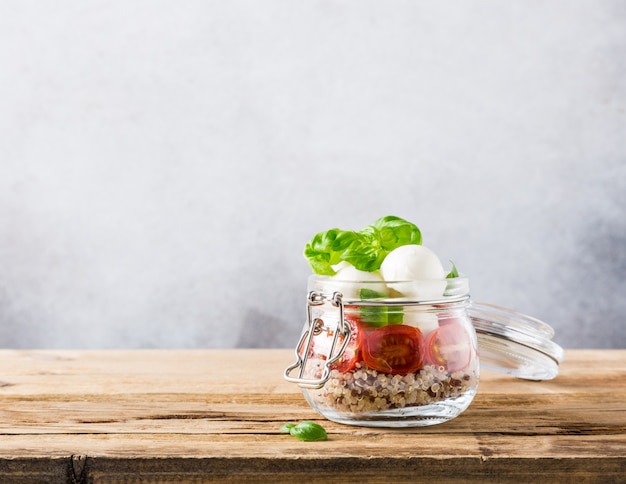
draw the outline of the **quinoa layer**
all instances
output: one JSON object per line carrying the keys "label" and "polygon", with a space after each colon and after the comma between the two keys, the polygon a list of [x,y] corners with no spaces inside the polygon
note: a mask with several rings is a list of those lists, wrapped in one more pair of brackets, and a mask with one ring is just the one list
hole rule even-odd
{"label": "quinoa layer", "polygon": [[[364,362],[357,363],[353,371],[342,373],[332,369],[329,381],[320,390],[309,390],[311,396],[318,406],[328,407],[340,412],[363,413],[430,404],[457,397],[475,389],[478,383],[478,371],[469,367],[462,370],[450,373],[445,368],[427,364],[417,372],[404,375],[395,375],[382,373],[368,367]],[[321,359],[319,362],[311,362],[313,368],[324,365]]]}

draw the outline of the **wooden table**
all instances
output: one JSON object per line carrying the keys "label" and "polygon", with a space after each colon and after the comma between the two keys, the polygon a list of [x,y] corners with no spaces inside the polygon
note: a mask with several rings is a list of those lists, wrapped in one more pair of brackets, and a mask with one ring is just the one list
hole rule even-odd
{"label": "wooden table", "polygon": [[[553,381],[530,382],[483,371],[478,394],[469,409],[455,420],[436,426],[411,429],[375,429],[340,425],[319,418],[305,402],[297,386],[283,381],[283,369],[292,362],[292,350],[209,350],[47,351],[1,350],[0,355],[0,483],[66,482],[93,483],[157,482],[161,483],[210,482],[417,482],[626,482],[626,350],[568,351],[559,376]],[[315,419],[328,430],[329,441],[303,442],[278,431],[283,423]]]}

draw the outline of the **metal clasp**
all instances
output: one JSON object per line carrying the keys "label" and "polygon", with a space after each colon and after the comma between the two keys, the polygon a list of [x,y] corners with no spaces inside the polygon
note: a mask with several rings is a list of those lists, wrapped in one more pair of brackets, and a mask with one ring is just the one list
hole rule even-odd
{"label": "metal clasp", "polygon": [[[349,323],[344,318],[343,295],[339,292],[334,292],[331,296],[312,290],[308,295],[307,302],[307,326],[301,337],[295,350],[297,360],[285,370],[284,377],[287,381],[295,383],[304,388],[319,389],[330,379],[331,365],[341,357],[348,344],[351,332]],[[321,376],[317,378],[308,378],[304,376],[314,336],[319,335],[323,330],[325,322],[320,318],[314,317],[313,308],[329,303],[334,307],[338,308],[339,313],[333,333],[333,337],[328,355],[319,355],[326,357]],[[343,336],[343,343],[336,349],[339,335]],[[299,367],[298,377],[294,377],[290,374]]]}

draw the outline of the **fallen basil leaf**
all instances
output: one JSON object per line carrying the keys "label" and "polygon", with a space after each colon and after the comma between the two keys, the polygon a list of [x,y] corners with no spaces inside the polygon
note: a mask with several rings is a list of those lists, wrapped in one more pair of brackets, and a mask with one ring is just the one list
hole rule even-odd
{"label": "fallen basil leaf", "polygon": [[303,421],[298,424],[288,423],[282,426],[280,430],[284,433],[288,433],[293,436],[303,441],[313,441],[328,440],[327,434],[324,428],[320,425],[311,421]]}

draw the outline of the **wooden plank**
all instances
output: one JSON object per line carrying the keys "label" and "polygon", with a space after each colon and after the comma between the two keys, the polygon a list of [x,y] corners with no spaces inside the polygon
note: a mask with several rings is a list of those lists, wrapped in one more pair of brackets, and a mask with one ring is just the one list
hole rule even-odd
{"label": "wooden plank", "polygon": [[[388,476],[394,482],[409,482],[419,476],[440,479],[460,478],[479,481],[496,474],[500,480],[512,482],[524,475],[567,476],[568,482],[574,482],[574,476],[581,478],[602,477],[607,482],[619,482],[608,477],[624,476],[623,439],[601,437],[583,438],[576,436],[539,436],[528,439],[525,449],[519,449],[519,439],[514,436],[505,436],[495,439],[474,438],[472,446],[466,444],[467,437],[456,437],[438,443],[432,436],[406,435],[398,439],[391,435],[362,437],[366,442],[355,447],[354,437],[333,437],[333,442],[301,443],[287,437],[224,437],[211,442],[206,437],[195,435],[182,441],[178,435],[162,435],[98,436],[77,436],[69,448],[67,439],[56,434],[39,439],[16,439],[9,442],[17,446],[58,449],[65,447],[66,459],[56,456],[50,459],[21,457],[22,468],[32,472],[29,463],[34,462],[38,472],[47,465],[59,474],[63,468],[68,472],[72,454],[71,449],[91,449],[86,458],[88,473],[92,478],[140,482],[153,482],[156,476],[173,477],[206,475],[208,481],[230,475],[241,479],[282,473],[286,482],[296,476],[307,477],[307,482],[320,482],[340,476],[361,479],[371,483]],[[580,455],[568,456],[568,452],[582,446],[595,447],[583,460]],[[622,451],[617,457],[602,455],[602,450],[613,447]],[[0,478],[12,477],[16,472],[15,460],[9,474],[3,474],[0,465]],[[468,455],[467,450],[476,446],[481,449],[481,455]],[[338,451],[338,444],[344,446],[344,451]]]}
{"label": "wooden plank", "polygon": [[[298,479],[321,483],[342,475],[365,482],[407,482],[422,478],[455,482],[479,482],[492,478],[502,482],[518,482],[534,472],[553,482],[566,477],[568,482],[619,482],[626,473],[626,350],[569,350],[558,378],[548,382],[528,382],[484,371],[478,393],[469,409],[454,420],[438,426],[409,429],[375,429],[340,425],[320,419],[306,403],[297,387],[282,380],[282,371],[293,359],[289,350],[247,350],[29,351],[5,350],[0,352],[0,482],[68,482],[79,473],[83,482],[291,482]],[[314,419],[323,424],[331,437],[325,442],[301,442],[278,431],[283,422]]]}
{"label": "wooden plank", "polygon": [[[37,401],[5,397],[0,412],[0,433],[8,435],[75,433],[172,433],[182,434],[275,433],[282,422],[319,419],[297,394],[296,398],[271,400],[260,396],[250,397],[247,403],[225,403],[205,398],[201,395],[190,395],[183,400],[169,395],[152,394],[150,401],[140,395],[120,395],[104,399],[86,395],[80,401],[54,400]],[[460,417],[438,426],[404,430],[393,430],[395,436],[406,431],[413,433],[442,435],[453,434],[561,435],[565,434],[612,435],[626,432],[626,425],[621,417],[626,411],[626,394],[607,396],[601,400],[584,394],[571,394],[567,397],[560,395],[537,396],[529,400],[521,398],[479,396],[468,410]],[[338,433],[360,435],[362,431],[360,427],[338,426],[329,422],[324,424]],[[593,405],[601,406],[601,410],[591,411]]]}
{"label": "wooden plank", "polygon": [[286,435],[279,435],[277,431],[266,433],[219,434],[215,435],[163,433],[120,434],[75,434],[70,438],[63,434],[17,435],[1,436],[0,458],[53,458],[84,454],[92,457],[133,458],[239,458],[243,459],[304,458],[314,459],[335,458],[407,458],[417,456],[436,459],[468,458],[505,460],[511,457],[531,459],[588,459],[625,458],[624,435],[535,435],[531,436],[482,434],[476,435],[421,434],[404,430],[397,433],[375,429],[371,431],[337,432],[333,424],[328,424],[330,440],[325,442],[303,442]]}

